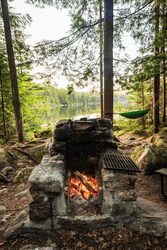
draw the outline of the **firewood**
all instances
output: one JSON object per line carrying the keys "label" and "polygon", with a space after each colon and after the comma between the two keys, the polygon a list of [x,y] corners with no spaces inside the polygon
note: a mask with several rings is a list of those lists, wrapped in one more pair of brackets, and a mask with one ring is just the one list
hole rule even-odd
{"label": "firewood", "polygon": [[77,186],[76,186],[73,184],[71,184],[72,189],[76,194],[81,196],[82,197],[83,197],[82,193],[78,190]]}
{"label": "firewood", "polygon": [[88,200],[90,200],[93,196],[91,193],[87,192],[83,192],[83,197]]}
{"label": "firewood", "polygon": [[92,186],[89,181],[87,181],[85,177],[78,171],[75,171],[73,174],[77,176],[81,181],[86,188],[87,188],[89,192],[96,192]]}

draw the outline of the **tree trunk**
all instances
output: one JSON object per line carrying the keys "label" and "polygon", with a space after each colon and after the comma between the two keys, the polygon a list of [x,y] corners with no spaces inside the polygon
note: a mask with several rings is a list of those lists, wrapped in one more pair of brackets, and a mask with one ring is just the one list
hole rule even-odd
{"label": "tree trunk", "polygon": [[[144,85],[142,82],[142,108],[144,111]],[[145,118],[143,115],[142,120],[143,129],[145,129]]]}
{"label": "tree trunk", "polygon": [[111,119],[111,120],[113,124],[113,0],[104,0],[104,117],[107,118]]}
{"label": "tree trunk", "polygon": [[3,122],[4,134],[5,139],[6,137],[6,130],[5,115],[4,103],[3,88],[2,81],[2,77],[1,64],[0,66],[0,77],[1,91],[1,97],[2,111]]}
{"label": "tree trunk", "polygon": [[163,52],[164,56],[163,63],[163,123],[165,127],[166,117],[166,84],[165,69],[165,47],[163,47]]}
{"label": "tree trunk", "polygon": [[[103,68],[102,53],[103,39],[102,24],[101,22],[100,25],[100,31],[99,29],[100,37],[100,97],[101,113],[101,117],[103,117]],[[102,19],[102,0],[99,0],[99,9],[100,19]]]}
{"label": "tree trunk", "polygon": [[18,141],[20,142],[24,142],[24,133],[22,120],[22,116],[21,112],[19,95],[17,79],[16,69],[14,57],[12,41],[11,34],[10,24],[9,20],[8,9],[7,0],[1,0],[2,9],[4,25],[5,34],[7,50],[9,64],[10,72],[11,83],[13,100],[13,104],[15,116],[17,131],[18,137]]}
{"label": "tree trunk", "polygon": [[162,65],[163,69],[162,68],[163,75],[163,123],[165,127],[166,117],[166,79],[165,75],[166,71],[165,66],[165,34],[166,30],[165,25],[165,18],[166,20],[165,9],[163,5],[162,16],[162,32],[163,32],[162,36],[163,42],[162,40],[163,44],[163,45],[161,49],[161,53],[162,53],[164,58],[163,59],[163,67]]}
{"label": "tree trunk", "polygon": [[[154,132],[157,133],[158,133],[159,129],[158,130],[159,122],[159,94],[160,78],[160,74],[158,73],[157,72],[154,76],[154,89],[153,87],[154,95],[154,127]],[[155,2],[155,45],[154,50],[155,60],[159,53],[159,49],[156,43],[157,43],[157,39],[159,30],[159,7],[158,0],[154,0]],[[156,63],[157,65],[157,62]]]}

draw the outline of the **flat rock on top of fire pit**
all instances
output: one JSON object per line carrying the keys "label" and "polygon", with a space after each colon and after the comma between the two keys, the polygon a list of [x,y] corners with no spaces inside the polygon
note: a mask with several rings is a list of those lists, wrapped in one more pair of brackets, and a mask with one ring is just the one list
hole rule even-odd
{"label": "flat rock on top of fire pit", "polygon": [[87,131],[91,131],[93,130],[95,126],[93,122],[91,121],[73,121],[72,126],[72,131],[83,131],[81,130]]}
{"label": "flat rock on top of fire pit", "polygon": [[95,121],[95,126],[98,127],[105,127],[109,129],[111,128],[112,123],[110,119],[104,118],[96,118]]}
{"label": "flat rock on top of fire pit", "polygon": [[70,119],[63,119],[59,121],[58,121],[56,125],[56,128],[62,127],[65,123],[67,125],[72,123],[72,120]]}

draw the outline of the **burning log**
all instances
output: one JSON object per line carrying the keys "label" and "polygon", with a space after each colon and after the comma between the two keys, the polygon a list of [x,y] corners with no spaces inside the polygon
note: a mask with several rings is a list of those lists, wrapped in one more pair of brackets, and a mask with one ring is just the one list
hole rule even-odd
{"label": "burning log", "polygon": [[71,184],[72,190],[78,195],[82,196],[83,197],[82,193],[81,193],[75,185]]}
{"label": "burning log", "polygon": [[90,200],[93,196],[91,193],[87,192],[83,192],[83,197],[88,200]]}
{"label": "burning log", "polygon": [[87,181],[85,177],[78,171],[75,171],[73,174],[77,176],[83,184],[87,189],[89,192],[96,192],[94,188],[92,186],[89,181]]}

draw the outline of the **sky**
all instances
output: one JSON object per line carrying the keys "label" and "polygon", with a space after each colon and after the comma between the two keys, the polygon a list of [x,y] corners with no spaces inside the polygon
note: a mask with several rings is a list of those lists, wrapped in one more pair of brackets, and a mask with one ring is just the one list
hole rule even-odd
{"label": "sky", "polygon": [[[29,35],[29,38],[26,39],[26,42],[32,46],[44,39],[49,40],[57,40],[67,35],[67,33],[70,28],[70,17],[68,16],[68,12],[66,9],[60,10],[58,10],[54,7],[50,7],[46,6],[45,8],[39,8],[35,7],[35,5],[26,4],[24,0],[15,0],[12,2],[10,2],[10,6],[14,7],[16,13],[28,14],[32,17],[32,21],[31,25],[26,27],[24,33]],[[130,54],[133,59],[137,54],[137,47],[127,34],[124,38],[124,44],[126,47],[126,53]],[[55,79],[56,82],[59,88],[60,87],[65,88],[69,83],[64,76]],[[34,69],[32,73],[35,73],[43,69],[38,67]],[[83,91],[89,91],[89,88],[88,88]]]}

